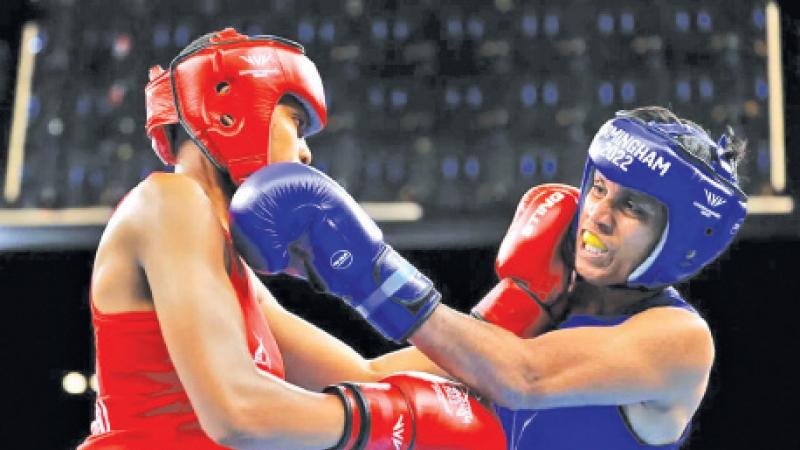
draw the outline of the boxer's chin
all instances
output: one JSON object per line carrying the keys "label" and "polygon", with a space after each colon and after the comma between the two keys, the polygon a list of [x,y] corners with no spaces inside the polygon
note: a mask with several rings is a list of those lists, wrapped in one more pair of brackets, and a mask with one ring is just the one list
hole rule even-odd
{"label": "boxer's chin", "polygon": [[603,286],[623,284],[627,281],[627,276],[619,272],[621,272],[612,261],[604,261],[600,265],[594,258],[583,255],[578,251],[575,260],[575,271],[582,277],[584,281],[596,286]]}

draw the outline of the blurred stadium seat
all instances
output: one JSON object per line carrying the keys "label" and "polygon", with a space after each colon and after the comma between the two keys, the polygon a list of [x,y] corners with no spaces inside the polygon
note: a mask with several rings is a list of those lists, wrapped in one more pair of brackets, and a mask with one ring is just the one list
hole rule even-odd
{"label": "blurred stadium seat", "polygon": [[[760,1],[737,2],[734,6],[686,0],[655,4],[624,0],[594,4],[579,0],[557,4],[551,2],[473,1],[436,5],[427,1],[302,0],[170,2],[168,15],[162,1],[140,0],[119,5],[95,0],[87,2],[45,2],[36,45],[36,67],[31,98],[21,196],[6,206],[49,208],[114,205],[129,187],[160,166],[144,136],[142,90],[150,64],[166,65],[181,48],[203,33],[232,24],[244,32],[285,35],[302,43],[323,73],[330,107],[330,129],[310,141],[317,165],[348,187],[359,199],[375,201],[414,200],[424,205],[427,217],[507,215],[524,189],[541,181],[577,181],[585,149],[596,128],[616,110],[648,104],[661,104],[718,132],[728,123],[756,143],[758,162],[750,171],[747,188],[760,193],[769,182],[766,61],[764,7]],[[0,44],[0,61],[9,52]]]}

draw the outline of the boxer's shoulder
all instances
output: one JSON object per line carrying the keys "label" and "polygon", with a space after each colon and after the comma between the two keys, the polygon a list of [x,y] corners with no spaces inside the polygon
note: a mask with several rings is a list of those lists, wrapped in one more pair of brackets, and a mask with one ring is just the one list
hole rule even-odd
{"label": "boxer's shoulder", "polygon": [[139,183],[130,193],[143,203],[141,206],[147,208],[171,207],[183,204],[192,207],[200,205],[208,207],[210,202],[207,196],[199,184],[188,176],[182,174],[158,172],[152,174]]}
{"label": "boxer's shoulder", "polygon": [[149,176],[132,189],[118,207],[116,214],[129,216],[137,221],[146,221],[151,220],[160,221],[174,217],[188,216],[204,212],[208,214],[211,210],[211,201],[198,183],[189,177],[181,174],[165,173],[157,173]]}
{"label": "boxer's shoulder", "polygon": [[118,206],[112,218],[109,222],[109,226],[133,237],[152,237],[159,234],[168,233],[170,229],[186,229],[190,226],[195,229],[205,223],[218,226],[218,222],[214,214],[211,201],[198,183],[185,175],[169,173],[157,173],[149,176],[132,189]]}

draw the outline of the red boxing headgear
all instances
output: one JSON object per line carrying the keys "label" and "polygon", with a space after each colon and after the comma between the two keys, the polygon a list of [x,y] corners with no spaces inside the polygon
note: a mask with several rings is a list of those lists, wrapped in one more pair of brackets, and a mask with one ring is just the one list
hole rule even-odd
{"label": "red boxing headgear", "polygon": [[171,63],[167,71],[158,66],[151,67],[149,74],[150,80],[145,89],[147,117],[146,130],[155,151],[164,164],[175,165],[175,156],[164,126],[180,123],[215,166],[229,174],[233,182],[239,185],[247,176],[269,163],[270,122],[277,103],[284,95],[291,95],[301,103],[308,113],[309,123],[303,131],[304,136],[309,136],[323,129],[328,118],[321,78],[313,62],[305,56],[302,46],[287,39],[271,36],[244,36],[230,27],[200,39],[182,51]]}

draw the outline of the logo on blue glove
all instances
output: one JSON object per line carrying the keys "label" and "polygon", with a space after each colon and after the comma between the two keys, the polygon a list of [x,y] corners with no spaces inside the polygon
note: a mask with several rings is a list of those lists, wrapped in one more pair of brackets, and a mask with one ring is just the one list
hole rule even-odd
{"label": "logo on blue glove", "polygon": [[330,265],[333,269],[340,270],[344,270],[351,266],[353,260],[353,256],[349,251],[345,250],[339,250],[334,252],[330,259]]}

